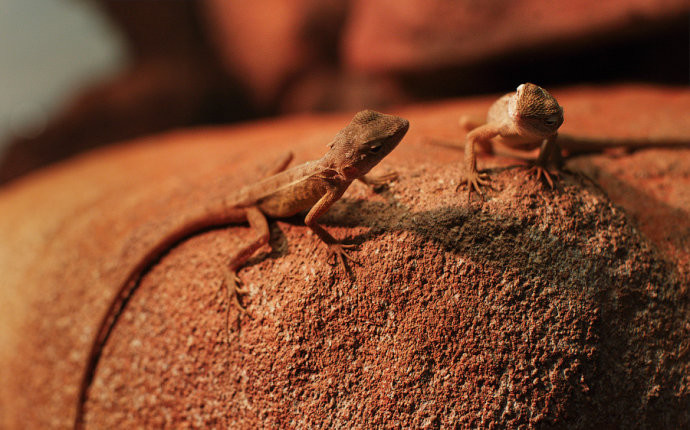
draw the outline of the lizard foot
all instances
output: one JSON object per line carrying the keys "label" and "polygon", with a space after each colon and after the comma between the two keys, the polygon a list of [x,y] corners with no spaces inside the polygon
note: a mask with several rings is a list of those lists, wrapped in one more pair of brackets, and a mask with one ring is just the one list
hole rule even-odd
{"label": "lizard foot", "polygon": [[233,306],[237,311],[237,316],[235,322],[236,327],[239,328],[240,319],[240,315],[247,312],[246,310],[239,300],[239,295],[246,294],[247,290],[240,288],[241,281],[235,270],[228,269],[225,276],[225,282],[227,296],[226,315],[226,339],[229,345],[230,343],[230,311]]}
{"label": "lizard foot", "polygon": [[[541,179],[542,175],[552,190],[554,187],[554,182],[551,176],[552,175],[546,168],[538,164],[533,165],[528,171],[528,175],[534,174],[537,181]],[[559,174],[557,172],[552,174],[558,178]]]}
{"label": "lizard foot", "polygon": [[355,249],[357,245],[349,244],[334,243],[328,245],[328,249],[329,255],[335,256],[336,262],[338,262],[345,268],[346,272],[349,272],[349,268],[347,264],[347,260],[348,260],[356,264],[360,263],[348,254],[350,253],[347,250]]}
{"label": "lizard foot", "polygon": [[484,196],[480,186],[485,186],[492,189],[490,182],[490,176],[486,173],[480,173],[476,171],[467,174],[465,178],[461,179],[457,187],[456,188],[456,192],[463,184],[467,184],[467,198],[469,202],[471,194],[473,188],[480,196]]}

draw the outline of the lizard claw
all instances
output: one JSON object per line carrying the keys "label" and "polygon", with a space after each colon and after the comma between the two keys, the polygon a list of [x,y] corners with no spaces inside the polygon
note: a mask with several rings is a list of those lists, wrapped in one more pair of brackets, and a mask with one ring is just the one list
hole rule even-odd
{"label": "lizard claw", "polygon": [[[555,188],[554,187],[554,182],[551,177],[551,173],[544,167],[538,164],[536,164],[528,170],[528,174],[534,174],[537,181],[543,176],[546,181],[551,189]],[[552,174],[555,176],[559,176],[557,172]]]}
{"label": "lizard claw", "polygon": [[456,192],[463,184],[467,184],[467,198],[469,202],[471,194],[473,189],[481,196],[485,195],[480,188],[483,186],[493,189],[490,182],[490,176],[486,173],[481,173],[475,171],[475,172],[468,174],[465,178],[461,179],[457,187],[456,188]]}
{"label": "lizard claw", "polygon": [[236,294],[235,295],[235,299],[240,307],[239,300],[236,298],[240,295],[247,294],[248,291],[244,288],[241,288],[242,282],[235,270],[229,270],[225,277],[228,281],[228,286],[232,285],[232,288]]}

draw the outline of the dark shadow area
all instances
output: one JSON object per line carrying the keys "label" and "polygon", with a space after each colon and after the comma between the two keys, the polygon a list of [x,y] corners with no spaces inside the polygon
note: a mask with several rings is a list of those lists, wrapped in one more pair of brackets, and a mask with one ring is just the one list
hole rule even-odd
{"label": "dark shadow area", "polygon": [[[592,165],[593,171],[588,174],[592,175],[591,182],[605,193],[608,199],[625,210],[634,224],[666,258],[672,261],[674,256],[669,255],[669,251],[683,254],[686,247],[685,241],[690,235],[690,224],[686,220],[690,219],[690,214],[686,211],[670,205],[658,199],[627,181],[620,179],[604,170]],[[690,273],[680,273],[679,276],[686,292],[690,292]],[[586,155],[582,161],[577,160],[581,167],[586,159]]]}

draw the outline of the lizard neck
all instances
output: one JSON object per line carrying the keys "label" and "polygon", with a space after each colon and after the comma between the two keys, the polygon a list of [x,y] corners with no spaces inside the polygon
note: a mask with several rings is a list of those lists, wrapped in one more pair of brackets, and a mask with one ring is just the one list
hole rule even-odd
{"label": "lizard neck", "polygon": [[321,168],[321,173],[326,175],[333,179],[344,181],[351,181],[360,176],[357,171],[353,171],[348,165],[344,165],[343,161],[344,157],[340,154],[333,151],[328,151],[321,159],[317,160]]}

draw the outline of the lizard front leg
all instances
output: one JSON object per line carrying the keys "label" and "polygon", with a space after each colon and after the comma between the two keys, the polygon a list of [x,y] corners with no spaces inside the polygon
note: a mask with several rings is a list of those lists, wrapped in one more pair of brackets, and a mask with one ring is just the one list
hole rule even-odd
{"label": "lizard front leg", "polygon": [[[460,127],[464,130],[466,135],[472,131],[486,124],[486,121],[473,116],[464,115],[460,117],[459,122]],[[488,154],[494,154],[494,149],[491,140],[482,140],[477,142],[476,143],[482,152]]]}
{"label": "lizard front leg", "polygon": [[346,259],[356,262],[345,250],[355,248],[355,245],[345,245],[340,243],[318,223],[318,219],[325,214],[328,210],[343,194],[351,182],[347,182],[342,184],[332,185],[327,191],[313,206],[305,217],[305,223],[328,247],[330,254],[335,256],[338,261],[343,265],[346,271],[348,270],[346,263]]}
{"label": "lizard front leg", "polygon": [[458,188],[463,184],[467,184],[467,196],[468,201],[473,188],[478,194],[482,195],[481,186],[490,186],[488,173],[479,173],[476,166],[476,157],[475,146],[480,145],[485,146],[490,144],[490,140],[500,133],[497,129],[488,123],[473,130],[467,135],[467,139],[465,145],[465,177],[461,179]]}
{"label": "lizard front leg", "polygon": [[560,147],[557,141],[557,134],[543,140],[538,157],[533,166],[529,169],[529,173],[533,173],[538,181],[543,176],[551,188],[553,189],[553,181],[547,167],[549,159],[550,158],[554,161],[558,169],[562,166],[563,160],[560,151]]}

